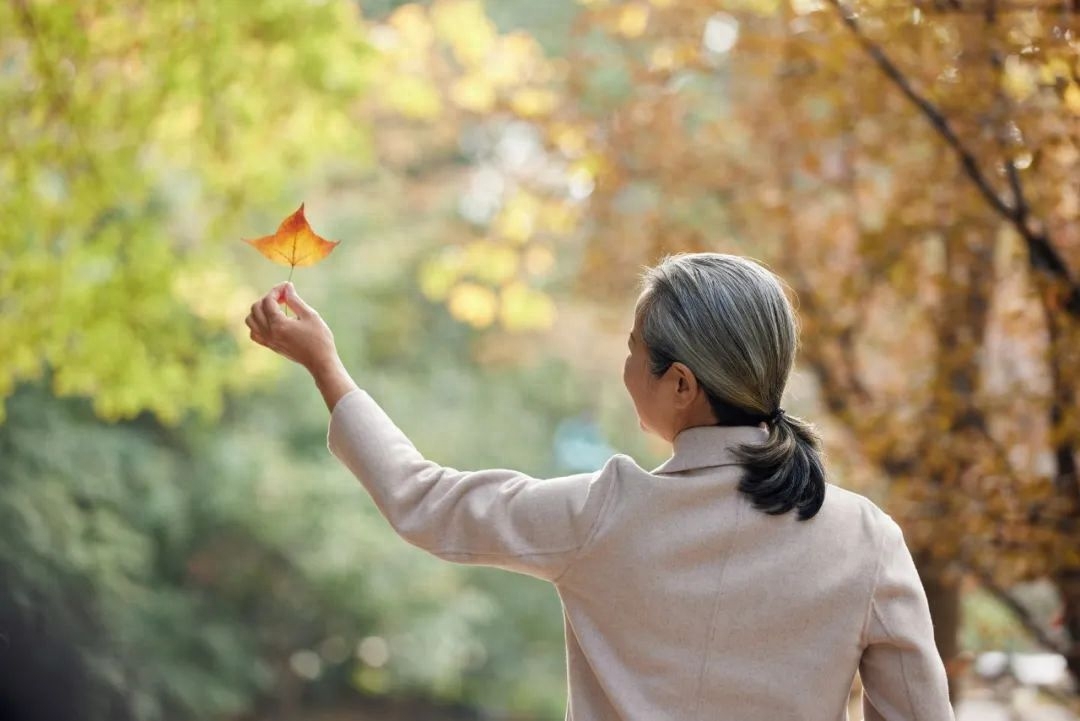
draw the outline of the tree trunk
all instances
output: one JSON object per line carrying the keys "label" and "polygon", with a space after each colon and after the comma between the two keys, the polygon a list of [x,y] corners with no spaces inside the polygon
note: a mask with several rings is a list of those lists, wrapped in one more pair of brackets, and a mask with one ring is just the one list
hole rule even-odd
{"label": "tree trunk", "polygon": [[914,559],[927,596],[930,611],[934,626],[935,643],[948,673],[950,697],[954,704],[959,696],[959,687],[960,681],[958,672],[960,609],[960,590],[957,581],[945,573],[940,561],[929,559],[926,554],[917,554]]}
{"label": "tree trunk", "polygon": [[1080,569],[1070,569],[1058,575],[1057,586],[1062,598],[1063,606],[1062,618],[1066,633],[1066,645],[1064,652],[1068,670],[1076,687],[1080,690]]}

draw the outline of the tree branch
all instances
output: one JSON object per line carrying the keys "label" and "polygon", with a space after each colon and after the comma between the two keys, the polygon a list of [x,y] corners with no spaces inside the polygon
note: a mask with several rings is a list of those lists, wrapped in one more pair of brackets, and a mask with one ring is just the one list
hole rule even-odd
{"label": "tree branch", "polygon": [[986,2],[975,4],[963,4],[959,2],[951,2],[946,6],[940,3],[927,4],[924,0],[915,0],[914,6],[922,12],[928,15],[966,14],[985,15],[990,11],[995,15],[1024,12],[1038,12],[1072,14],[1077,12],[1077,6],[1072,2],[1053,2],[1049,3],[1027,2]]}
{"label": "tree branch", "polygon": [[1015,211],[1003,201],[979,167],[973,152],[966,147],[942,112],[916,90],[895,63],[885,53],[882,48],[867,37],[863,32],[855,13],[840,0],[829,0],[836,8],[842,20],[877,66],[923,114],[957,155],[966,172],[987,201],[1002,215],[1012,218]]}
{"label": "tree branch", "polygon": [[968,570],[976,577],[982,587],[1004,606],[1009,609],[1020,624],[1041,646],[1053,652],[1064,654],[1066,650],[1062,644],[1053,638],[1050,634],[1034,617],[1029,609],[1005,589],[996,583],[989,573],[979,568],[968,566]]}
{"label": "tree branch", "polygon": [[1028,246],[1030,267],[1065,286],[1066,292],[1062,308],[1073,317],[1080,318],[1080,284],[1073,277],[1063,258],[1056,250],[1047,234],[1032,229],[1026,205],[1010,206],[996,191],[987,176],[980,167],[974,154],[959,137],[949,121],[935,105],[917,91],[905,75],[880,46],[868,38],[863,32],[856,15],[842,0],[829,0],[858,42],[880,69],[894,84],[920,111],[957,156],[966,174],[993,209],[1012,224]]}
{"label": "tree branch", "polygon": [[[1075,402],[1075,386],[1070,381],[1064,364],[1068,362],[1064,357],[1062,333],[1065,330],[1058,325],[1058,321],[1053,315],[1052,310],[1044,301],[1043,306],[1044,318],[1049,336],[1050,346],[1049,352],[1052,400],[1048,415],[1052,429],[1059,429],[1066,420],[1067,409]],[[1055,486],[1066,498],[1073,513],[1073,524],[1080,520],[1080,470],[1077,466],[1074,446],[1069,436],[1063,433],[1061,439],[1054,444],[1054,452],[1056,471]]]}

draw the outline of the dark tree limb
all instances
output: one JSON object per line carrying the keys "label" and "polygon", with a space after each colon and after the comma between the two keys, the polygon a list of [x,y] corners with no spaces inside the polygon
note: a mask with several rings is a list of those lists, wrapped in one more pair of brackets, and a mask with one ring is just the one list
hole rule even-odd
{"label": "dark tree limb", "polygon": [[947,3],[936,2],[929,4],[922,0],[915,0],[914,6],[921,11],[929,15],[966,14],[977,15],[986,15],[990,12],[994,15],[1028,12],[1039,12],[1065,14],[1076,14],[1080,9],[1074,1],[1045,3],[1031,2],[1005,2],[990,0],[985,0],[980,3],[962,3],[957,0]]}
{"label": "dark tree limb", "polygon": [[968,570],[975,576],[981,586],[1000,603],[1009,609],[1016,619],[1039,645],[1053,652],[1064,654],[1066,650],[1063,644],[1052,637],[1047,629],[1035,619],[1031,611],[1006,589],[1000,586],[989,573],[982,569],[968,566]]}
{"label": "dark tree limb", "polygon": [[948,119],[931,101],[917,91],[908,78],[878,44],[864,34],[856,14],[841,0],[829,0],[836,9],[842,21],[877,66],[893,83],[922,113],[958,158],[965,173],[990,206],[1000,215],[1012,224],[1027,246],[1032,269],[1063,285],[1066,291],[1062,307],[1071,317],[1080,318],[1080,282],[1073,278],[1069,268],[1045,231],[1036,231],[1032,226],[1026,205],[1011,205],[1000,196],[979,164],[973,152],[960,138]]}
{"label": "dark tree limb", "polygon": [[829,0],[838,11],[842,20],[877,66],[920,111],[957,155],[966,173],[990,205],[1002,215],[1012,218],[1015,212],[999,195],[979,166],[975,155],[961,140],[944,114],[931,102],[917,91],[908,79],[882,48],[865,35],[855,13],[840,0]]}

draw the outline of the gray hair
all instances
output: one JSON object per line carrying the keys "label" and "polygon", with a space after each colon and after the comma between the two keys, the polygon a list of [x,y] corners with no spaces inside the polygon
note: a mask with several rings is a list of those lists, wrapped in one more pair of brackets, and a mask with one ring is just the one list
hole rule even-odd
{"label": "gray hair", "polygon": [[676,361],[688,366],[704,390],[719,425],[755,425],[763,421],[769,424],[769,438],[762,444],[740,446],[736,452],[747,471],[739,487],[759,509],[779,515],[796,508],[802,521],[816,514],[824,500],[825,478],[818,437],[811,424],[780,411],[781,400],[795,359],[798,342],[798,324],[781,279],[759,263],[737,256],[715,253],[671,255],[645,272],[637,311],[653,374],[661,375]]}

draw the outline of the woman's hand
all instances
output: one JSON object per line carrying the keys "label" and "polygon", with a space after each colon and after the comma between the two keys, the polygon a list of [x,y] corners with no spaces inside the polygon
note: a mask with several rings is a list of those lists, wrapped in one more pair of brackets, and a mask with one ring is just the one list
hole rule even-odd
{"label": "woman's hand", "polygon": [[[340,399],[358,387],[346,370],[338,356],[332,332],[316,311],[304,302],[296,293],[291,283],[283,283],[273,287],[268,294],[252,305],[250,314],[245,318],[252,340],[302,365],[311,373],[328,409],[332,411]],[[288,318],[278,306],[282,301],[295,312],[296,318]]]}
{"label": "woman's hand", "polygon": [[[251,311],[245,321],[250,330],[250,336],[252,340],[303,366],[314,374],[317,370],[335,365],[339,362],[332,332],[320,315],[297,295],[292,283],[283,283],[276,286],[262,298],[251,306]],[[295,318],[287,317],[278,306],[282,301],[297,314]]]}

